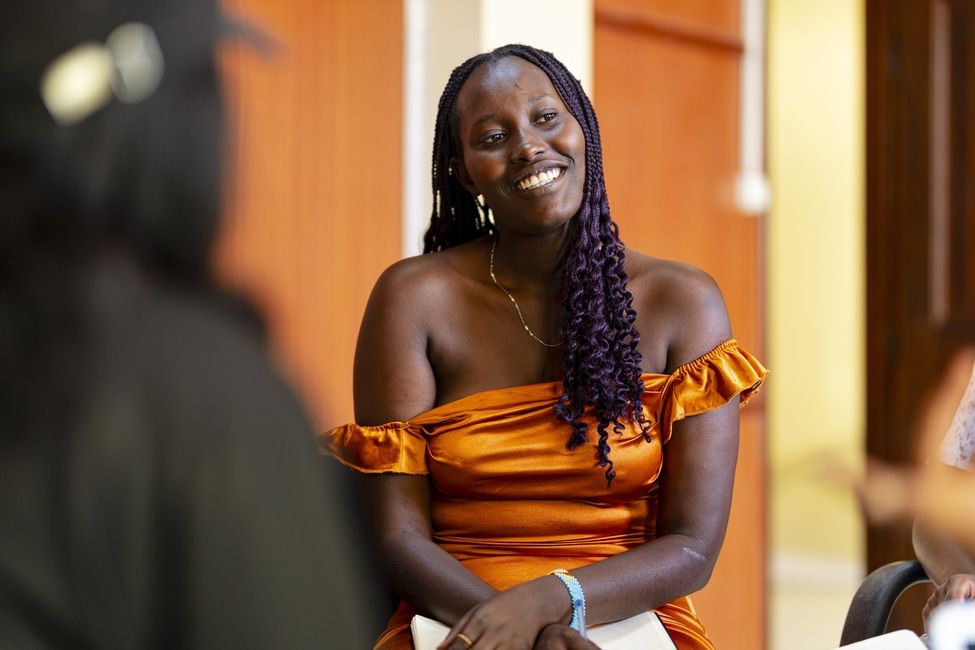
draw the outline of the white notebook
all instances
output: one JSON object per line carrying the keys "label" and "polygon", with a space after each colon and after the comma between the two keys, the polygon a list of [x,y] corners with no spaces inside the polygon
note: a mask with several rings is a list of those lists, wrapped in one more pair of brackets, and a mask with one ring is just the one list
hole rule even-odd
{"label": "white notebook", "polygon": [[[676,650],[676,647],[656,614],[651,612],[644,612],[633,617],[612,623],[592,626],[587,629],[588,637],[603,650]],[[416,650],[434,650],[437,646],[448,634],[449,628],[442,623],[416,614],[412,620],[411,629]]]}
{"label": "white notebook", "polygon": [[899,630],[861,641],[843,646],[836,650],[926,650],[927,647],[916,634],[908,630]]}

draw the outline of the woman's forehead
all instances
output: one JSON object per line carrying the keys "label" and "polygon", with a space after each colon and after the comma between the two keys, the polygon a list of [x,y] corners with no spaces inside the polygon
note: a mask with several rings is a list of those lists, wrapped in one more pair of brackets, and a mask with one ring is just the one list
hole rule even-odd
{"label": "woman's forehead", "polygon": [[535,65],[519,57],[508,56],[501,59],[481,65],[471,73],[458,94],[457,109],[462,119],[471,111],[482,110],[486,103],[493,103],[492,100],[501,100],[515,95],[531,100],[546,96],[562,101],[560,97],[546,73]]}

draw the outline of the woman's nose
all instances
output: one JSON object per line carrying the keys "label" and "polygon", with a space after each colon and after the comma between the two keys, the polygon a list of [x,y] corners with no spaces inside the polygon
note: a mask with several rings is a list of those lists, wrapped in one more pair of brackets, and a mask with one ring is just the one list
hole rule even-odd
{"label": "woman's nose", "polygon": [[524,130],[519,132],[513,140],[512,160],[518,162],[530,162],[546,151],[547,145],[540,135],[529,130]]}

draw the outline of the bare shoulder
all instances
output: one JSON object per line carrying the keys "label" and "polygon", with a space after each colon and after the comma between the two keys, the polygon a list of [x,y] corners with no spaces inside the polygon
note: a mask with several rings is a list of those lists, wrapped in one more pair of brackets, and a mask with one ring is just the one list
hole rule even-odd
{"label": "bare shoulder", "polygon": [[627,251],[627,262],[632,261],[632,267],[628,267],[631,288],[638,311],[641,306],[655,310],[662,315],[670,315],[680,320],[706,317],[715,311],[725,312],[723,298],[718,284],[708,273],[694,266],[676,261],[652,257],[639,253]]}
{"label": "bare shoulder", "polygon": [[721,290],[715,280],[706,272],[689,264],[653,257],[628,249],[626,255],[629,284],[637,314],[637,327],[642,336],[650,336],[653,340],[647,343],[666,349],[666,370],[671,371],[678,366],[700,356],[731,337],[731,327]]}
{"label": "bare shoulder", "polygon": [[444,262],[442,253],[428,255],[420,255],[400,260],[387,267],[376,281],[370,300],[377,299],[383,301],[387,307],[409,307],[435,293],[445,282],[450,270]]}
{"label": "bare shoulder", "polygon": [[380,301],[386,309],[391,309],[400,317],[413,315],[419,318],[430,314],[430,307],[443,305],[443,300],[451,293],[460,290],[470,274],[464,272],[473,242],[440,252],[420,255],[400,260],[388,267],[377,280],[370,302]]}
{"label": "bare shoulder", "polygon": [[408,258],[394,263],[378,279],[367,304],[360,329],[354,364],[354,395],[357,421],[361,424],[374,424],[406,419],[433,407],[437,393],[433,370],[427,354],[433,329],[444,312],[444,305],[455,304],[463,293],[466,279],[464,266],[469,255],[464,245],[442,252]]}

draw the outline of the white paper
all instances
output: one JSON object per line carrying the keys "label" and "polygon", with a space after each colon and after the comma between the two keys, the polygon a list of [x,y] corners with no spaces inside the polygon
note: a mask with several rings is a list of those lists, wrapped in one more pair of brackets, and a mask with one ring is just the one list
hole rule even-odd
{"label": "white paper", "polygon": [[[630,618],[608,624],[593,626],[587,629],[588,637],[603,650],[677,650],[656,614],[649,612],[645,612]],[[416,650],[434,650],[437,646],[448,634],[449,628],[441,623],[432,619],[417,615],[412,620],[411,629]]]}
{"label": "white paper", "polygon": [[926,646],[914,632],[907,630],[898,630],[889,633],[844,646],[836,650],[926,650]]}

